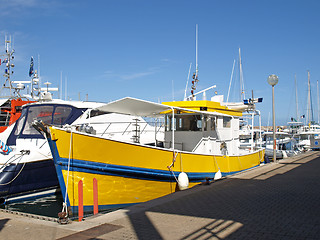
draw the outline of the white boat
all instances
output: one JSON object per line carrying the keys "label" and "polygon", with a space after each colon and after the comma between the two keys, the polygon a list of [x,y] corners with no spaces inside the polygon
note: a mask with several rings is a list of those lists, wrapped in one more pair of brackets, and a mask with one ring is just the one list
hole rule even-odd
{"label": "white boat", "polygon": [[[292,135],[286,132],[278,132],[278,130],[275,134],[276,138],[276,158],[279,159],[286,158],[295,155],[297,151],[297,142],[292,136]],[[266,149],[265,153],[268,158],[272,159],[273,157],[273,132],[264,132],[263,135],[263,145]]]}
{"label": "white boat", "polygon": [[8,154],[0,154],[0,202],[7,203],[21,201],[32,198],[36,198],[53,194],[58,190],[58,181],[54,166],[50,149],[46,139],[31,124],[36,120],[56,126],[71,125],[75,125],[79,132],[93,133],[99,136],[106,136],[111,139],[131,140],[134,142],[142,142],[146,144],[154,140],[154,135],[150,136],[150,129],[154,130],[154,127],[147,124],[143,118],[112,113],[108,113],[92,110],[106,104],[96,102],[66,101],[58,99],[50,100],[47,96],[45,101],[41,101],[23,106],[21,117],[4,132],[0,134],[0,139],[10,150]]}

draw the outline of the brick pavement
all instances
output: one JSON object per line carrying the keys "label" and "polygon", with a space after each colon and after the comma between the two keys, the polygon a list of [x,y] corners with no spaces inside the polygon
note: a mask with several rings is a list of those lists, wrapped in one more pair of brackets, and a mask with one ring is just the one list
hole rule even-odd
{"label": "brick pavement", "polygon": [[[320,239],[320,219],[319,215],[320,209],[320,152],[309,152],[302,155],[281,161],[277,164],[272,163],[220,180],[209,185],[200,185],[188,190],[179,192],[125,209],[87,219],[80,223],[74,223],[67,225],[58,225],[54,223],[35,223],[35,229],[40,229],[39,224],[43,224],[42,229],[48,232],[53,231],[55,235],[49,234],[41,239],[106,239],[231,239]],[[4,236],[8,236],[8,226],[9,222],[20,224],[16,219],[4,218],[0,216],[0,239]]]}

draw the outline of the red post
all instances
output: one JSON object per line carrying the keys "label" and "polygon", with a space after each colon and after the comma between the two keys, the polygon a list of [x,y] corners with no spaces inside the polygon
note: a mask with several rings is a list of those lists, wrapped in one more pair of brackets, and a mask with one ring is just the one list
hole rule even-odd
{"label": "red post", "polygon": [[94,211],[94,215],[98,213],[98,187],[97,180],[95,177],[93,180],[93,201]]}
{"label": "red post", "polygon": [[83,182],[81,179],[78,183],[78,216],[79,222],[82,221],[83,217]]}

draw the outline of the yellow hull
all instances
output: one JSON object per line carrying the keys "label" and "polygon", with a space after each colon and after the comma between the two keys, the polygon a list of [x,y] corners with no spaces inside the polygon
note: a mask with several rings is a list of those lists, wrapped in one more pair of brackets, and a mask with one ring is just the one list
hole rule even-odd
{"label": "yellow hull", "polygon": [[[207,178],[213,178],[216,172],[220,169],[223,175],[227,175],[242,171],[259,165],[264,159],[264,150],[245,155],[237,156],[220,156],[206,155],[183,152],[175,153],[171,150],[160,148],[127,143],[90,136],[79,133],[71,133],[55,128],[50,128],[51,133],[50,146],[52,150],[62,193],[65,194],[66,190],[66,184],[68,181],[67,193],[68,199],[68,203],[76,212],[79,203],[78,188],[78,184],[80,180],[83,182],[83,203],[85,210],[91,211],[93,204],[93,179],[97,179],[98,187],[97,193],[99,209],[123,206],[127,204],[133,204],[143,202],[163,196],[174,192],[178,189],[176,179],[181,171],[187,173],[190,182],[189,187],[191,187],[202,182]],[[174,155],[176,159],[170,171],[168,167],[173,163]],[[70,168],[68,173],[68,164]]]}

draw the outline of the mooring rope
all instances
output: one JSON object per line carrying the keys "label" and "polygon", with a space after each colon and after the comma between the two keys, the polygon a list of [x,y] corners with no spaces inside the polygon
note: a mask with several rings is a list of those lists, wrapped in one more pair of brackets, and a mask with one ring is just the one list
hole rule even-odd
{"label": "mooring rope", "polygon": [[72,143],[73,133],[71,129],[70,140],[69,151],[68,162],[67,179],[65,195],[65,199],[64,199],[62,212],[65,212],[67,215],[65,216],[68,216],[67,205],[67,201],[68,187],[69,174],[70,168],[71,153],[72,149]]}
{"label": "mooring rope", "polygon": [[[26,164],[26,162],[24,162],[23,165],[19,171],[19,173],[11,180],[9,182],[0,184],[2,186],[11,184],[21,173],[24,168]],[[24,154],[22,154],[22,155],[16,158],[12,161],[9,163],[11,163],[17,159],[20,158],[20,160],[17,162],[19,163],[22,157]]]}
{"label": "mooring rope", "polygon": [[[173,167],[176,160],[176,158],[179,153],[177,150],[177,152],[173,151],[173,158],[172,162],[170,166],[167,166],[167,167],[169,170],[173,175],[177,183],[178,183],[178,180],[175,175],[172,169],[172,165]],[[181,157],[181,152],[180,154],[180,159]]]}

